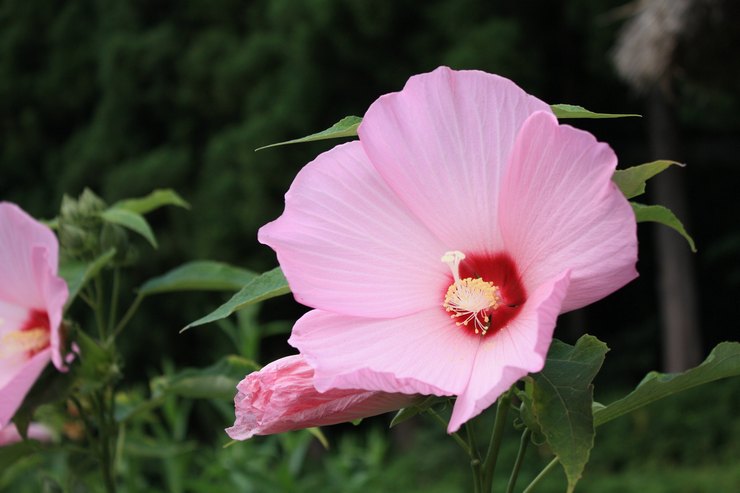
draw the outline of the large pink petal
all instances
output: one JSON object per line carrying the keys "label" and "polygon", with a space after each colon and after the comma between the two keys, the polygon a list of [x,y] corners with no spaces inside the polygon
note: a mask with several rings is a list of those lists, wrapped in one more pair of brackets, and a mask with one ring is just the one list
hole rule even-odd
{"label": "large pink petal", "polygon": [[636,223],[631,207],[611,179],[617,163],[616,157],[608,145],[597,142],[591,134],[557,122],[550,113],[537,113],[529,118],[520,132],[502,188],[499,219],[506,250],[515,258],[525,285],[528,290],[568,269],[572,269],[571,284],[563,306],[564,311],[575,309],[595,301],[618,289],[637,276],[635,265],[637,257]]}
{"label": "large pink petal", "polygon": [[61,354],[62,344],[60,330],[63,308],[68,296],[68,289],[64,280],[57,276],[58,262],[58,241],[49,228],[34,219],[14,204],[2,202],[0,206],[0,281],[0,318],[3,318],[3,312],[10,310],[11,305],[35,309],[48,315],[50,324],[50,342],[52,349],[52,359],[56,367],[61,370],[65,368]]}
{"label": "large pink petal", "polygon": [[23,329],[31,314],[32,310],[26,307],[11,303],[6,302],[0,299],[0,338],[5,334]]}
{"label": "large pink petal", "polygon": [[346,316],[315,310],[303,316],[295,325],[289,343],[298,349],[315,371],[314,383],[319,392],[334,388],[374,390],[410,394],[454,395],[463,391],[468,382],[480,338],[471,334],[469,330],[457,327],[440,306],[410,315],[391,319],[372,319]]}
{"label": "large pink petal", "polygon": [[569,272],[565,272],[535,289],[516,318],[492,337],[485,337],[477,354],[471,378],[465,390],[457,397],[448,428],[449,433],[456,432],[463,423],[474,417],[494,403],[500,395],[518,380],[529,373],[540,371],[543,367],[558,316],[569,285]]}
{"label": "large pink petal", "polygon": [[349,389],[332,389],[323,393],[317,391],[313,383],[314,371],[299,354],[274,361],[257,372],[249,374],[237,386],[238,392],[235,398],[235,425],[225,431],[235,440],[245,440],[255,435],[265,435],[316,426],[322,426],[345,422],[393,411],[412,404],[418,400],[419,396],[402,394]]}
{"label": "large pink petal", "polygon": [[410,212],[388,187],[368,161],[358,141],[335,147],[301,169],[286,196],[286,208],[282,216],[260,229],[259,240],[273,248],[297,300],[307,305],[337,313],[373,317],[395,316],[415,312],[439,303],[450,279],[448,267],[440,261],[448,248],[436,239]]}
{"label": "large pink petal", "polygon": [[50,350],[46,349],[12,368],[4,364],[0,370],[4,372],[11,372],[12,377],[5,382],[0,388],[0,428],[5,427],[11,419],[23,401],[26,395],[50,360]]}
{"label": "large pink petal", "polygon": [[53,269],[49,263],[48,250],[36,248],[32,255],[39,277],[50,326],[50,336],[51,358],[56,368],[63,372],[67,370],[62,354],[65,350],[61,325],[64,306],[68,298],[68,287],[65,281],[56,275],[56,265]]}
{"label": "large pink petal", "polygon": [[478,71],[453,71],[446,67],[441,67],[430,73],[411,77],[401,92],[381,96],[368,110],[359,129],[360,140],[374,166],[413,212],[440,238],[449,243],[449,250],[497,251],[501,245],[496,222],[499,190],[502,176],[519,129],[529,115],[538,110],[550,111],[548,105],[525,92],[508,79]]}
{"label": "large pink petal", "polygon": [[56,274],[58,259],[58,246],[56,238],[49,228],[36,221],[14,204],[4,202],[0,204],[0,273],[0,300],[26,307],[46,311],[41,275],[35,252],[38,248],[46,252],[45,261],[52,273]]}

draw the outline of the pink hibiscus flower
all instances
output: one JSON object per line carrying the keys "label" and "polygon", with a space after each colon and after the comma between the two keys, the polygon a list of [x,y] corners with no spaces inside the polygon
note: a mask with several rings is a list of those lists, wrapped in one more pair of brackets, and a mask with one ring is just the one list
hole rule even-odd
{"label": "pink hibiscus flower", "polygon": [[293,355],[273,362],[256,372],[250,374],[237,385],[238,392],[235,398],[236,418],[234,426],[226,429],[227,434],[234,440],[246,440],[255,435],[266,435],[317,426],[331,425],[377,415],[405,407],[418,401],[420,397],[403,394],[355,390],[334,389],[320,394],[313,385],[314,371],[300,355]]}
{"label": "pink hibiscus flower", "polygon": [[402,91],[383,96],[370,106],[359,129],[359,139],[325,152],[300,171],[287,194],[283,216],[259,230],[259,240],[273,248],[297,300],[316,309],[297,321],[289,342],[300,350],[315,371],[314,383],[319,391],[349,388],[457,397],[448,429],[451,433],[490,405],[520,377],[542,369],[558,314],[587,305],[614,291],[636,277],[636,221],[627,201],[610,179],[618,162],[611,148],[584,131],[559,124],[547,104],[527,94],[508,79],[476,71],[453,71],[445,67],[410,79]]}
{"label": "pink hibiscus flower", "polygon": [[65,370],[61,353],[62,339],[60,329],[63,307],[68,295],[66,283],[57,276],[58,254],[58,244],[56,238],[49,228],[36,221],[15,205],[8,203],[0,203],[0,429],[5,428],[22,402],[24,398],[51,358],[58,369]]}

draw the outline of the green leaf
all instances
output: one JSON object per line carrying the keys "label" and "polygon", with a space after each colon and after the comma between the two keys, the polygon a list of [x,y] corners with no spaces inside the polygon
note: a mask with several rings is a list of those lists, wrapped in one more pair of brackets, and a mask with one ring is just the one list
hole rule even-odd
{"label": "green leaf", "polygon": [[151,385],[154,399],[167,395],[176,395],[188,398],[199,399],[220,399],[229,400],[233,399],[236,393],[236,386],[247,374],[259,369],[259,365],[247,359],[232,355],[222,359],[215,364],[205,368],[192,368],[183,370],[172,376],[162,376],[153,380]]}
{"label": "green leaf", "polygon": [[325,450],[329,450],[330,446],[329,441],[323,433],[320,428],[316,427],[309,428],[305,430],[318,440],[324,448]]}
{"label": "green leaf", "polygon": [[515,388],[516,395],[521,401],[519,417],[523,423],[531,431],[531,441],[539,446],[546,443],[546,439],[542,431],[539,423],[533,412],[532,396],[534,389],[534,380],[530,375],[523,378],[525,386],[523,391],[519,389]]}
{"label": "green leaf", "polygon": [[692,252],[697,252],[695,244],[691,236],[687,233],[679,219],[670,210],[663,206],[657,205],[645,205],[633,202],[630,202],[636,217],[637,222],[656,222],[667,226],[673,229],[682,235],[688,242]]}
{"label": "green leaf", "polygon": [[74,365],[71,372],[75,378],[74,387],[83,395],[89,394],[120,378],[120,369],[116,362],[116,356],[112,348],[103,346],[84,332],[79,330],[74,333],[74,338],[80,349],[80,353],[77,357],[78,361]]}
{"label": "green leaf", "polygon": [[140,214],[126,209],[116,208],[110,208],[100,213],[101,218],[110,223],[122,226],[140,234],[155,248],[157,248],[157,243],[154,234],[145,218]]}
{"label": "green leaf", "polygon": [[736,377],[740,375],[740,342],[723,342],[716,346],[705,360],[698,366],[681,373],[666,373],[650,372],[630,394],[606,406],[598,408],[594,413],[594,424],[599,426],[651,403],[658,400],[693,387],[728,377]]}
{"label": "green leaf", "polygon": [[4,471],[17,461],[23,458],[37,453],[42,449],[42,445],[34,441],[22,441],[14,444],[2,446],[0,448],[0,471]]}
{"label": "green leaf", "polygon": [[448,398],[434,396],[430,396],[425,398],[420,399],[418,403],[401,409],[396,413],[389,426],[390,429],[405,421],[425,411],[435,404],[446,400]]}
{"label": "green leaf", "polygon": [[550,107],[558,119],[571,118],[605,119],[629,117],[642,117],[638,114],[622,114],[594,113],[580,106],[565,104],[555,104]]}
{"label": "green leaf", "polygon": [[258,275],[250,271],[219,262],[211,261],[194,261],[182,265],[160,276],[148,280],[139,288],[139,293],[144,296],[160,293],[191,290],[214,291],[237,291],[254,279]]}
{"label": "green leaf", "polygon": [[572,492],[581,476],[593,446],[595,433],[592,413],[593,389],[592,381],[602,364],[608,348],[604,343],[589,335],[583,335],[574,347],[554,339],[549,351],[544,369],[539,373],[532,375],[533,382],[531,408],[532,414],[548,444],[564,468],[568,481],[568,492]]}
{"label": "green leaf", "polygon": [[117,209],[126,210],[138,214],[144,214],[164,206],[172,205],[189,209],[190,205],[180,196],[174,191],[170,189],[156,189],[147,196],[138,198],[122,200],[114,204],[110,209]]}
{"label": "green leaf", "polygon": [[239,291],[233,297],[210,314],[187,325],[181,332],[193,327],[198,326],[225,318],[229,316],[234,312],[253,304],[275,297],[289,293],[290,291],[287,281],[279,267],[256,277]]}
{"label": "green leaf", "polygon": [[100,272],[114,257],[116,253],[115,249],[111,248],[91,262],[87,263],[72,261],[63,261],[60,265],[59,274],[66,282],[68,286],[69,296],[67,301],[65,307],[69,307],[82,288]]}
{"label": "green leaf", "polygon": [[616,170],[612,178],[625,196],[627,200],[645,193],[645,185],[647,180],[660,173],[672,165],[685,166],[682,164],[674,161],[666,160],[659,160],[621,170]]}
{"label": "green leaf", "polygon": [[337,138],[357,136],[357,129],[362,120],[362,117],[352,116],[347,116],[342,119],[327,129],[320,132],[309,135],[305,137],[282,142],[259,147],[256,151],[278,146]]}

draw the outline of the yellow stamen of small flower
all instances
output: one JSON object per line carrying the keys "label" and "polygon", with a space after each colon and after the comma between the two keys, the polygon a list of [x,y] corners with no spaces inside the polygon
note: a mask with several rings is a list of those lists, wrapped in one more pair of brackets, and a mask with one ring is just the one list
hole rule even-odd
{"label": "yellow stamen of small flower", "polygon": [[475,333],[485,335],[490,325],[490,319],[489,310],[496,310],[502,303],[500,289],[492,283],[479,278],[467,278],[461,279],[459,275],[459,264],[465,257],[464,253],[457,251],[446,252],[441,260],[449,265],[455,281],[448,289],[444,299],[443,306],[453,319],[464,317],[461,321],[456,322],[456,326],[467,326],[472,320]]}
{"label": "yellow stamen of small flower", "polygon": [[9,332],[0,337],[0,357],[6,357],[22,353],[39,351],[48,347],[50,340],[49,330],[45,328],[33,328],[25,330]]}

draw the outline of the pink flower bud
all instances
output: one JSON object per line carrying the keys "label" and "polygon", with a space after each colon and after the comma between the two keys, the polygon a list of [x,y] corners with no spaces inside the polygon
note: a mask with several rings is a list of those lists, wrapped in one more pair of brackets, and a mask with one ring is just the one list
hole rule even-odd
{"label": "pink flower bud", "polygon": [[237,386],[238,392],[235,398],[236,421],[234,425],[225,431],[234,440],[246,440],[255,435],[266,435],[311,427],[335,424],[376,415],[400,409],[418,401],[419,395],[360,390],[336,389],[321,393],[316,390],[313,384],[313,370],[300,355],[293,355],[270,363],[261,370],[247,375]]}

